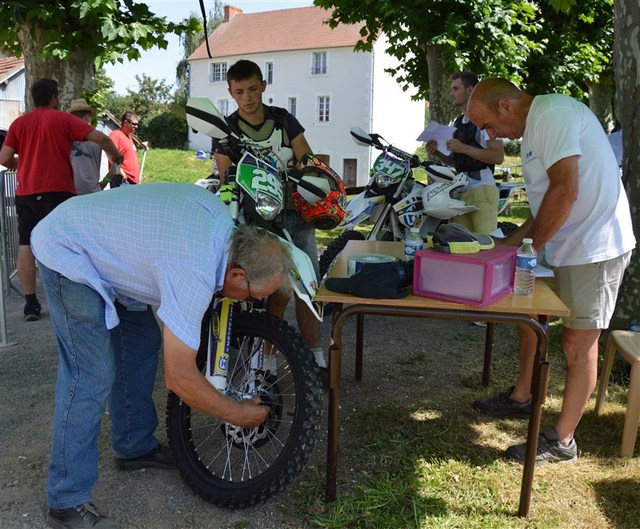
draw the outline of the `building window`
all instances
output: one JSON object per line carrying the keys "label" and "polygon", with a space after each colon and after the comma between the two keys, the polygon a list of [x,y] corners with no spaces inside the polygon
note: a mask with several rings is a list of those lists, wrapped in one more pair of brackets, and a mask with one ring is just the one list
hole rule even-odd
{"label": "building window", "polygon": [[289,97],[288,100],[288,109],[289,113],[293,115],[295,118],[297,115],[297,98],[295,97]]}
{"label": "building window", "polygon": [[312,75],[327,75],[327,52],[313,52],[312,57]]}
{"label": "building window", "polygon": [[229,100],[225,99],[221,99],[217,101],[217,107],[220,112],[223,116],[226,116],[230,114],[229,107]]}
{"label": "building window", "polygon": [[215,62],[209,64],[209,83],[226,82],[227,62]]}
{"label": "building window", "polygon": [[330,96],[318,96],[317,101],[317,123],[330,123]]}
{"label": "building window", "polygon": [[267,82],[267,84],[273,84],[274,66],[273,62],[266,62],[265,65],[265,79]]}

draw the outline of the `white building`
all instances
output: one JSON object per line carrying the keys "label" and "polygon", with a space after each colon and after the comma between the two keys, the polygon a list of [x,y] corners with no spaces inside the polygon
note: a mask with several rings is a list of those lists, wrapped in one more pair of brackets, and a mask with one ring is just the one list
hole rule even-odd
{"label": "white building", "polygon": [[[204,44],[190,56],[190,95],[210,98],[224,115],[237,109],[227,89],[226,71],[236,60],[249,59],[260,65],[268,85],[262,101],[266,104],[283,107],[296,116],[305,129],[305,136],[314,152],[331,165],[343,178],[347,186],[364,185],[368,178],[368,171],[377,153],[353,143],[349,131],[354,126],[377,133],[396,146],[413,153],[419,144],[415,139],[424,128],[424,101],[413,101],[384,69],[397,64],[385,51],[388,42],[382,34],[371,52],[354,52],[353,47],[360,38],[360,25],[340,25],[333,30],[324,22],[328,17],[328,12],[316,6],[247,14],[232,6],[225,6],[225,21],[208,37],[211,59]],[[210,150],[210,138],[189,131],[190,149]]]}

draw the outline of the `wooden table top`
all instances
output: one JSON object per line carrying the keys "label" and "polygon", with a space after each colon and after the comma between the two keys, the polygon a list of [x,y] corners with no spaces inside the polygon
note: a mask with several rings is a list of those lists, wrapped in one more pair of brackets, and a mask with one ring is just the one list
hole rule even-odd
{"label": "wooden table top", "polygon": [[[367,304],[371,305],[438,309],[459,310],[513,314],[525,314],[555,316],[568,316],[570,312],[568,308],[557,296],[546,281],[537,279],[533,296],[516,296],[511,293],[504,296],[493,303],[482,307],[418,296],[411,294],[404,298],[398,299],[382,299],[364,298],[349,294],[344,294],[328,290],[323,282],[316,297],[317,301],[350,304]],[[379,241],[355,241],[351,240],[338,257],[335,265],[327,277],[347,277],[347,257],[356,254],[365,254],[370,253],[388,255],[402,259],[404,258],[404,246],[403,242]]]}

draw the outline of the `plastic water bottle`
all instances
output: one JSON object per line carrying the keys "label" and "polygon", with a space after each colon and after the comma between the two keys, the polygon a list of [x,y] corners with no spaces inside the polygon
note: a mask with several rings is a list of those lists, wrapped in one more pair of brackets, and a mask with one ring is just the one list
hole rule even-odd
{"label": "plastic water bottle", "polygon": [[413,226],[405,238],[404,247],[404,253],[406,261],[411,261],[414,259],[416,251],[422,250],[424,242],[419,232],[419,228]]}
{"label": "plastic water bottle", "polygon": [[524,238],[522,245],[518,250],[516,258],[516,267],[514,285],[514,294],[529,296],[533,295],[535,283],[535,277],[534,272],[537,262],[537,253],[533,245],[533,240],[529,238]]}

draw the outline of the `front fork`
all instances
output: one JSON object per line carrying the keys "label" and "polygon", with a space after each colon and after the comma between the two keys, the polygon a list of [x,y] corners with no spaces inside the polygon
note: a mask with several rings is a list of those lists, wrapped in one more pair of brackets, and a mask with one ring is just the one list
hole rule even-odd
{"label": "front fork", "polygon": [[224,394],[227,388],[227,377],[233,312],[233,300],[225,297],[221,299],[216,298],[212,311],[209,333],[206,373],[205,376],[209,383],[219,391]]}
{"label": "front fork", "polygon": [[[227,297],[220,299],[216,298],[212,311],[212,315],[209,330],[209,335],[205,376],[211,385],[224,394],[236,393],[228,385],[229,354],[233,316],[234,301]],[[240,394],[235,396],[241,399],[250,399],[256,392],[256,372],[263,369],[264,353],[264,342],[261,340],[258,346],[252,350],[248,368],[245,372],[240,388],[235,388]]]}

